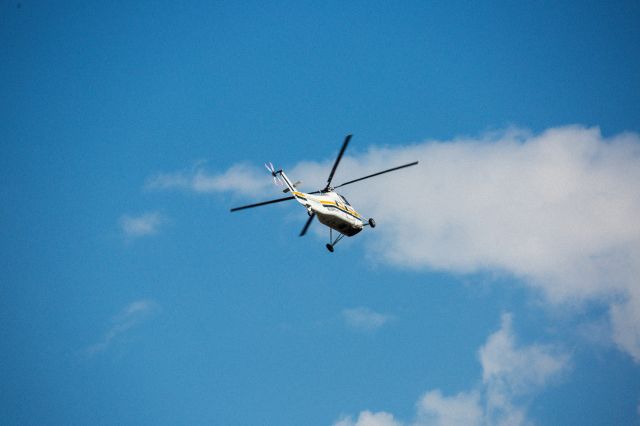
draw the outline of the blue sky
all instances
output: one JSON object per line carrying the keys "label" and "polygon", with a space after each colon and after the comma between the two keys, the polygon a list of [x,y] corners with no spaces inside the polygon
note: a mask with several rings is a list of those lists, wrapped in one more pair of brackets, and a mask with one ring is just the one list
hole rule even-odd
{"label": "blue sky", "polygon": [[[0,321],[0,416],[5,424],[441,425],[462,424],[640,424],[640,196],[637,183],[640,179],[640,5],[636,2],[427,3],[329,2],[215,3],[64,2],[60,4],[20,1],[0,5],[1,216]],[[332,255],[325,251],[326,231],[316,223],[305,239],[297,236],[307,216],[296,205],[284,204],[231,214],[231,206],[280,196],[261,164],[271,160],[310,190],[321,187],[346,133],[355,135],[335,180],[341,181],[419,159],[418,167],[345,188],[345,195],[363,215],[375,217],[379,226],[341,243]]]}

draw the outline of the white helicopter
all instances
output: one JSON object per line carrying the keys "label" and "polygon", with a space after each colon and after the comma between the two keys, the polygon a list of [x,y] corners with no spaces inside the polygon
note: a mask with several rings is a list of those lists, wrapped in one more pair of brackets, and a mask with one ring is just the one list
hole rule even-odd
{"label": "white helicopter", "polygon": [[[373,228],[377,225],[372,217],[366,220],[350,205],[346,198],[335,191],[337,188],[386,173],[408,167],[418,165],[417,161],[382,171],[343,183],[334,187],[331,184],[334,174],[352,136],[347,134],[341,149],[329,175],[326,186],[322,189],[308,193],[298,191],[296,187],[301,182],[292,183],[283,170],[276,170],[271,163],[264,165],[273,177],[275,183],[280,184],[284,183],[287,187],[282,192],[294,194],[291,196],[238,207],[229,210],[232,212],[265,205],[295,199],[306,208],[309,217],[299,236],[304,236],[316,215],[319,221],[330,229],[330,241],[326,246],[330,252],[334,252],[334,246],[345,236],[350,237],[357,234],[366,226]],[[333,240],[333,230],[337,231],[338,236]]]}

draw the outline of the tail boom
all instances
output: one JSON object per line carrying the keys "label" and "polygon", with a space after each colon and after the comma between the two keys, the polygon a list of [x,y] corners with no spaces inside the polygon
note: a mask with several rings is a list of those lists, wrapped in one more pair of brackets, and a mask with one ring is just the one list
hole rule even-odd
{"label": "tail boom", "polygon": [[285,192],[290,192],[295,198],[298,202],[302,204],[306,207],[309,208],[308,194],[304,193],[298,191],[295,185],[288,177],[283,170],[280,170],[273,172],[273,175],[279,177],[283,180],[289,190]]}

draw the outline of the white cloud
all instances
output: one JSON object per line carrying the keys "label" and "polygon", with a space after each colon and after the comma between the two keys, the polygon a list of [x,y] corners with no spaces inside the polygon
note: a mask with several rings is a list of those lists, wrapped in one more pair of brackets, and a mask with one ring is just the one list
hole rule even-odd
{"label": "white cloud", "polygon": [[245,164],[234,165],[223,174],[213,175],[206,171],[203,162],[199,162],[190,170],[171,173],[161,173],[148,178],[144,187],[149,190],[168,190],[177,189],[191,191],[198,193],[230,192],[248,196],[257,196],[265,194],[272,184],[268,174],[265,170],[260,170]]}
{"label": "white cloud", "polygon": [[[557,300],[576,296],[585,297],[602,292],[601,279],[606,270],[623,268],[629,244],[640,245],[640,187],[636,184],[640,179],[640,136],[622,135],[606,141],[595,128],[564,127],[535,136],[516,130],[475,139],[424,143],[412,146],[389,149],[373,149],[357,159],[346,157],[338,173],[336,182],[418,159],[421,165],[346,187],[357,208],[379,219],[375,250],[393,264],[417,268],[424,267],[461,272],[495,269],[505,270],[535,282]],[[299,174],[306,181],[322,182],[322,176],[306,177],[303,167],[290,172],[297,179]]]}
{"label": "white cloud", "polygon": [[384,412],[373,413],[368,411],[362,411],[359,415],[355,423],[351,417],[345,417],[333,424],[335,426],[401,426],[401,423],[397,422],[391,414]]}
{"label": "white cloud", "polygon": [[492,334],[479,352],[483,372],[482,377],[486,407],[485,417],[492,424],[525,424],[525,413],[523,408],[518,406],[513,402],[520,397],[533,394],[546,385],[551,378],[555,377],[568,367],[569,357],[549,346],[533,345],[518,348],[512,328],[512,319],[510,314],[503,314],[500,330]]}
{"label": "white cloud", "polygon": [[132,238],[144,236],[153,235],[157,233],[159,227],[167,220],[159,212],[151,212],[136,216],[123,215],[120,219],[120,227],[125,236]]}
{"label": "white cloud", "polygon": [[483,410],[480,404],[480,393],[476,391],[468,392],[470,393],[463,392],[451,397],[444,397],[440,390],[434,390],[426,393],[420,400],[417,405],[418,413],[415,425],[452,426],[478,426],[482,424],[483,416]]}
{"label": "white cloud", "polygon": [[[371,149],[361,155],[345,157],[334,179],[335,184],[418,159],[420,165],[342,188],[345,194],[362,214],[376,218],[379,225],[372,233],[376,237],[367,239],[367,249],[377,257],[400,267],[470,273],[481,271],[498,271],[518,277],[522,283],[540,291],[552,305],[561,307],[586,301],[609,304],[612,339],[619,347],[640,363],[640,292],[635,290],[640,284],[640,134],[626,133],[604,138],[597,127],[568,126],[549,129],[538,135],[516,128],[479,137],[418,143],[413,145]],[[227,181],[233,175],[237,185],[210,185],[210,189],[250,194],[249,188],[268,188],[269,176],[257,168],[234,166],[222,175],[211,177],[217,182]],[[334,160],[322,162],[302,162],[287,171],[292,179],[316,183],[308,191],[321,187]]]}
{"label": "white cloud", "polygon": [[638,362],[640,362],[640,288],[637,287],[629,289],[629,297],[621,302],[612,303],[610,310],[613,332],[613,341],[623,350],[629,353]]}
{"label": "white cloud", "polygon": [[367,331],[372,331],[381,327],[393,318],[392,316],[380,313],[366,307],[355,307],[357,308],[343,309],[342,314],[343,318],[348,326],[354,330]]}
{"label": "white cloud", "polygon": [[100,341],[90,346],[86,349],[86,353],[90,355],[106,350],[116,338],[149,318],[160,310],[160,306],[152,300],[144,300],[135,301],[131,303],[124,308],[116,315],[111,320],[112,324]]}
{"label": "white cloud", "polygon": [[554,354],[552,348],[536,345],[518,349],[515,345],[515,339],[512,329],[512,318],[510,314],[503,314],[501,321],[501,329],[489,337],[485,345],[480,349],[479,354],[483,370],[483,383],[505,389],[507,393],[519,394],[544,385],[548,379],[556,374],[566,366],[566,357]]}
{"label": "white cloud", "polygon": [[[460,426],[505,425],[515,426],[532,424],[526,417],[527,402],[551,380],[567,369],[569,362],[569,356],[549,346],[536,345],[518,346],[511,326],[511,314],[503,315],[500,329],[489,336],[486,342],[479,350],[479,357],[482,368],[482,382],[477,388],[450,396],[445,396],[437,389],[426,392],[418,402],[416,417],[413,426]],[[397,425],[402,424],[390,414],[382,412],[378,413],[363,410],[357,420],[381,418],[393,423],[379,423]],[[352,422],[351,418],[344,418],[333,426],[342,426],[361,425]]]}

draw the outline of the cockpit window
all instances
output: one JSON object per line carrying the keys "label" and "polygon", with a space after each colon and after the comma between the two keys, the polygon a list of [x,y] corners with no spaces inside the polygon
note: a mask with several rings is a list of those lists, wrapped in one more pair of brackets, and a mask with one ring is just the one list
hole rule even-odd
{"label": "cockpit window", "polygon": [[350,206],[350,204],[344,196],[338,194],[341,199],[345,202],[345,204]]}

